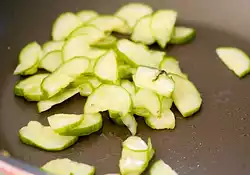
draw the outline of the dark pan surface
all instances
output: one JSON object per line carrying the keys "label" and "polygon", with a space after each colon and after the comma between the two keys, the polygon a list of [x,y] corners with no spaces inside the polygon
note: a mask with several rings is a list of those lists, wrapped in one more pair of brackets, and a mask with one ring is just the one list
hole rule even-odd
{"label": "dark pan surface", "polygon": [[[155,9],[164,8],[175,8],[179,13],[178,23],[197,28],[197,39],[190,44],[182,46],[174,46],[169,49],[168,53],[178,58],[183,69],[200,90],[204,101],[201,111],[191,118],[183,119],[178,112],[174,109],[177,119],[177,128],[173,131],[153,131],[144,124],[143,120],[139,119],[139,135],[145,139],[150,136],[156,149],[156,156],[153,160],[162,159],[170,165],[181,175],[201,175],[222,174],[233,175],[237,174],[245,175],[250,173],[250,156],[249,152],[250,144],[250,75],[241,80],[228,70],[218,58],[215,53],[215,48],[219,46],[233,46],[241,48],[250,54],[250,0],[185,0],[144,0]],[[22,99],[14,96],[13,91],[14,84],[20,78],[11,74],[17,64],[17,56],[21,48],[30,41],[36,40],[41,44],[50,39],[51,26],[53,21],[60,13],[68,11],[78,11],[84,9],[94,9],[101,13],[112,13],[123,4],[132,1],[120,0],[45,0],[41,1],[21,0],[1,0],[0,5],[0,113],[0,148],[6,149],[15,157],[26,161],[34,165],[39,166],[52,159],[59,157],[67,157],[80,162],[84,162],[96,166],[98,175],[111,172],[119,172],[118,163],[121,150],[121,141],[130,135],[126,128],[116,126],[105,117],[103,131],[80,139],[77,144],[64,151],[56,153],[47,152],[21,144],[18,138],[18,130],[32,120],[38,120],[47,125],[46,116],[59,112],[81,113],[84,105],[84,98],[77,96],[66,102],[41,115],[36,112],[36,103],[29,103]]]}

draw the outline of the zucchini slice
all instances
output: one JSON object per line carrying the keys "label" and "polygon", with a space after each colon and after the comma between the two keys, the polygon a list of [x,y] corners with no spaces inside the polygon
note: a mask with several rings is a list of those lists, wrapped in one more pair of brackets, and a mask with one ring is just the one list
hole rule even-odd
{"label": "zucchini slice", "polygon": [[150,175],[178,175],[173,169],[162,160],[159,160],[155,162],[150,169]]}
{"label": "zucchini slice", "polygon": [[133,151],[146,151],[148,150],[148,146],[140,137],[136,136],[130,136],[130,137],[126,139],[123,143],[123,147],[127,148]]}
{"label": "zucchini slice", "polygon": [[117,38],[111,35],[107,36],[102,39],[98,41],[93,43],[92,45],[91,43],[91,46],[104,49],[110,49],[115,47],[116,46]]}
{"label": "zucchini slice", "polygon": [[42,47],[42,57],[39,58],[41,59],[47,54],[50,52],[55,51],[61,51],[63,47],[63,45],[66,43],[63,41],[49,41],[45,43],[44,43]]}
{"label": "zucchini slice", "polygon": [[49,72],[54,72],[63,62],[62,55],[61,51],[54,51],[47,53],[44,57],[40,62],[39,67],[44,69],[48,71]]}
{"label": "zucchini slice", "polygon": [[132,68],[130,65],[126,64],[121,64],[119,65],[118,63],[118,67],[119,75],[120,79],[132,79],[132,76],[136,70],[136,68]]}
{"label": "zucchini slice", "polygon": [[175,27],[173,33],[172,37],[170,41],[171,44],[184,44],[189,42],[194,39],[194,38],[196,34],[196,33],[195,29],[191,28],[183,27],[177,26],[179,27]]}
{"label": "zucchini slice", "polygon": [[99,14],[96,12],[92,10],[83,10],[81,11],[76,13],[76,14],[81,20],[83,24],[88,22],[90,20],[96,18]]}
{"label": "zucchini slice", "polygon": [[91,95],[95,88],[94,88],[90,82],[85,82],[87,83],[81,84],[79,87],[81,97],[82,96],[86,96],[86,97],[90,95]]}
{"label": "zucchini slice", "polygon": [[121,119],[124,125],[127,126],[127,127],[131,133],[132,135],[136,135],[137,129],[138,124],[137,123],[134,116],[133,115],[129,113],[130,114],[124,115],[126,116],[121,117]]}

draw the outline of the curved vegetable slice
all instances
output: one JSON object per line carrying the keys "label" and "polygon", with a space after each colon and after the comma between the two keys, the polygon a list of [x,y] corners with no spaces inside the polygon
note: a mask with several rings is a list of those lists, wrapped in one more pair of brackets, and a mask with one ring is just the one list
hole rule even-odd
{"label": "curved vegetable slice", "polygon": [[167,44],[171,39],[173,33],[176,20],[177,16],[177,12],[172,10],[159,10],[153,15],[152,20],[151,26],[152,32],[156,40],[160,46],[160,47],[165,48]]}
{"label": "curved vegetable slice", "polygon": [[144,16],[148,15],[153,13],[153,11],[151,7],[145,4],[139,3],[130,3],[126,5],[125,5],[118,10],[115,14],[117,16],[123,19],[125,19],[130,27],[130,28],[134,28],[135,25],[138,20]]}
{"label": "curved vegetable slice", "polygon": [[158,161],[154,163],[150,169],[150,175],[178,175],[172,168],[163,161],[162,160],[158,160]]}
{"label": "curved vegetable slice", "polygon": [[48,117],[48,120],[49,124],[53,130],[61,135],[64,135],[61,133],[67,132],[67,130],[71,130],[70,129],[79,125],[83,119],[83,115],[69,114],[55,114],[53,115]]}
{"label": "curved vegetable slice", "polygon": [[45,43],[44,43],[42,47],[43,54],[42,52],[43,57],[41,57],[41,59],[48,53],[54,51],[61,51],[65,42],[63,41],[49,41]]}
{"label": "curved vegetable slice", "polygon": [[96,77],[92,75],[82,75],[80,76],[73,82],[71,84],[72,87],[76,87],[76,88],[82,85],[82,84],[89,83],[93,86],[94,89],[98,87],[102,84],[100,80]]}
{"label": "curved vegetable slice", "polygon": [[38,62],[39,64],[39,58],[41,54],[41,49],[40,45],[36,42],[32,42],[25,46],[21,51],[19,55],[19,63],[14,72],[14,75],[19,75],[17,74],[25,75],[29,75],[33,74],[37,72]]}
{"label": "curved vegetable slice", "polygon": [[131,79],[132,77],[132,76],[136,70],[136,68],[132,68],[130,65],[126,64],[118,64],[118,68],[119,74],[120,79]]}
{"label": "curved vegetable slice", "polygon": [[155,92],[160,95],[167,97],[169,97],[171,96],[175,86],[173,80],[168,76],[167,76],[165,71],[161,71],[157,69],[146,67],[140,66],[137,70],[135,76],[134,74],[133,79],[135,83],[135,85],[141,88],[144,88],[149,89]]}
{"label": "curved vegetable slice", "polygon": [[98,15],[98,13],[92,10],[83,10],[81,11],[76,13],[77,16],[81,19],[82,23],[86,23],[90,20],[96,18]]}
{"label": "curved vegetable slice", "polygon": [[30,121],[27,126],[24,127],[20,129],[19,134],[21,141],[26,144],[40,148],[49,151],[59,151],[67,148],[74,144],[78,139],[78,137],[72,136],[62,136],[54,132],[51,127],[41,125],[39,122],[35,121]]}
{"label": "curved vegetable slice", "polygon": [[74,14],[70,12],[66,12],[66,13],[61,14],[56,20],[53,26],[52,31],[52,36],[53,40],[62,40],[66,39],[73,30],[83,24],[80,18]]}
{"label": "curved vegetable slice", "polygon": [[80,91],[80,95],[83,96],[89,96],[91,93],[92,95],[92,93],[94,90],[94,88],[90,82],[87,82],[79,86]]}
{"label": "curved vegetable slice", "polygon": [[130,114],[128,114],[123,117],[121,117],[121,119],[124,125],[127,126],[127,127],[131,133],[132,135],[136,135],[137,129],[137,125],[138,125],[136,121],[134,116],[133,115],[129,113]]}
{"label": "curved vegetable slice", "polygon": [[172,97],[175,105],[178,109],[184,118],[190,116],[199,110],[201,106],[202,102],[202,100],[199,92],[196,88],[193,83],[186,79],[174,74],[170,74],[173,79],[175,83],[175,88]]}
{"label": "curved vegetable slice", "polygon": [[171,108],[173,103],[173,99],[172,98],[162,97],[161,102],[162,109],[170,109]]}
{"label": "curved vegetable slice", "polygon": [[43,83],[42,84],[42,89],[43,91],[47,96],[49,98],[55,95],[65,88],[79,76],[88,70],[89,66],[89,60],[83,57],[77,57],[75,58],[70,60],[66,62],[62,65],[54,72],[44,79]]}
{"label": "curved vegetable slice", "polygon": [[56,175],[94,175],[95,171],[95,168],[92,166],[82,163],[75,162],[70,160],[70,159],[65,158],[63,159],[58,159],[52,160],[41,167],[41,169],[49,173]]}
{"label": "curved vegetable slice", "polygon": [[216,49],[216,52],[219,57],[223,63],[239,77],[243,77],[244,76],[250,72],[250,59],[248,55],[240,49],[231,47],[221,47]]}
{"label": "curved vegetable slice", "polygon": [[133,151],[146,151],[148,150],[148,146],[140,137],[136,136],[130,136],[130,137],[126,139],[123,143],[123,147],[127,148]]}
{"label": "curved vegetable slice", "polygon": [[117,84],[119,79],[118,70],[117,57],[116,53],[112,50],[111,50],[106,53],[106,54],[102,56],[97,60],[95,65],[94,68],[94,72],[97,77],[104,81],[111,82]]}
{"label": "curved vegetable slice", "polygon": [[53,51],[48,53],[44,56],[44,57],[40,62],[39,67],[44,69],[50,72],[54,72],[63,62],[62,55],[61,51]]}
{"label": "curved vegetable slice", "polygon": [[152,36],[151,25],[152,18],[151,14],[140,19],[135,26],[132,33],[131,39],[136,42],[140,42],[144,44],[149,45],[153,44],[155,41],[155,39],[153,35]]}
{"label": "curved vegetable slice", "polygon": [[117,112],[122,116],[124,116],[128,114],[131,110],[131,98],[128,92],[123,88],[119,86],[113,85],[104,84],[100,86],[88,97],[88,98],[84,107],[84,113],[90,114],[93,113],[97,113],[101,111],[111,110]]}
{"label": "curved vegetable slice", "polygon": [[121,115],[120,117],[119,112],[114,112],[116,111],[109,110],[108,113],[109,111],[109,116],[112,120],[114,122],[118,125],[124,125],[123,121],[121,119]]}
{"label": "curved vegetable slice", "polygon": [[107,36],[104,38],[98,41],[93,43],[92,45],[91,43],[91,46],[99,48],[107,49],[114,48],[116,44],[117,40],[117,38],[111,35],[110,35],[108,36]]}
{"label": "curved vegetable slice", "polygon": [[121,87],[122,87],[127,90],[132,97],[135,96],[136,93],[136,89],[134,83],[130,82],[132,81],[126,80],[122,80],[121,83]]}
{"label": "curved vegetable slice", "polygon": [[172,37],[170,41],[170,43],[175,44],[184,44],[189,42],[194,39],[194,38],[196,34],[196,33],[195,29],[191,28],[183,27],[175,27],[173,33]]}

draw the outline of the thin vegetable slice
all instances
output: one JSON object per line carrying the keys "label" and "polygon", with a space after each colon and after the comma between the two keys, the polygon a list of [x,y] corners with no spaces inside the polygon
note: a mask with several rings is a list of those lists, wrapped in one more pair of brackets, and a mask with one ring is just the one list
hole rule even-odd
{"label": "thin vegetable slice", "polygon": [[184,118],[190,116],[195,113],[200,109],[202,103],[202,99],[199,92],[192,82],[180,76],[174,74],[170,74],[173,79],[175,83],[175,88],[172,97],[175,105],[178,109]]}
{"label": "thin vegetable slice", "polygon": [[114,111],[110,110],[107,112],[109,112],[109,116],[112,120],[114,122],[118,125],[122,125],[120,126],[124,125],[123,120],[122,122],[121,117],[119,113],[119,112]]}
{"label": "thin vegetable slice", "polygon": [[82,121],[83,119],[83,115],[71,114],[55,114],[53,115],[48,117],[48,120],[49,124],[53,130],[61,135],[63,134],[60,134],[68,131],[66,130],[69,130],[74,127],[78,126]]}
{"label": "thin vegetable slice", "polygon": [[140,137],[136,136],[131,136],[127,138],[123,143],[123,147],[127,148],[133,151],[146,151],[148,150],[148,146]]}
{"label": "thin vegetable slice", "polygon": [[42,47],[42,51],[43,51],[41,59],[48,53],[54,51],[61,51],[65,42],[63,41],[49,41],[45,43],[44,43]]}
{"label": "thin vegetable slice", "polygon": [[94,90],[94,88],[90,82],[87,82],[79,86],[80,91],[80,95],[83,96],[87,96],[91,95]]}
{"label": "thin vegetable slice", "polygon": [[127,126],[127,127],[131,133],[132,135],[136,135],[137,129],[137,125],[138,125],[136,121],[134,116],[133,115],[129,113],[130,114],[128,114],[123,117],[121,117],[121,119],[124,125]]}
{"label": "thin vegetable slice", "polygon": [[98,13],[92,10],[83,10],[81,11],[76,13],[76,14],[81,20],[83,24],[88,22],[88,21],[97,17],[98,15]]}
{"label": "thin vegetable slice", "polygon": [[104,38],[98,41],[93,43],[92,45],[91,43],[91,46],[104,49],[110,49],[115,47],[117,40],[117,38],[111,35],[107,36]]}
{"label": "thin vegetable slice", "polygon": [[177,12],[173,10],[158,10],[153,16],[151,26],[152,32],[156,40],[160,46],[160,47],[165,48],[167,44],[171,39],[173,33],[176,20],[177,16]]}
{"label": "thin vegetable slice", "polygon": [[41,49],[40,45],[36,42],[31,42],[22,49],[19,55],[19,63],[14,72],[14,75],[19,75],[17,74],[26,75],[31,75],[37,72],[38,62],[39,64],[39,58],[41,54]]}
{"label": "thin vegetable slice", "polygon": [[148,146],[148,153],[149,161],[154,157],[155,153],[155,151],[152,144],[151,138],[148,138],[148,144],[147,142]]}
{"label": "thin vegetable slice", "polygon": [[84,74],[80,76],[73,82],[71,84],[72,87],[78,87],[82,85],[82,84],[89,83],[93,86],[94,89],[98,87],[102,84],[100,80],[96,77],[92,75],[84,75]]}
{"label": "thin vegetable slice", "polygon": [[121,116],[125,116],[126,115],[131,111],[131,107],[132,103],[131,102],[131,98],[128,92],[123,88],[119,86],[113,85],[104,84],[100,86],[88,97],[88,98],[84,107],[84,113],[90,114],[93,113],[97,113],[101,111],[111,110],[117,112],[119,112]]}
{"label": "thin vegetable slice", "polygon": [[48,53],[44,56],[44,57],[40,62],[39,67],[44,69],[50,72],[54,72],[63,62],[62,55],[61,51],[53,51]]}
{"label": "thin vegetable slice", "polygon": [[130,3],[126,5],[125,5],[116,12],[115,15],[121,18],[125,19],[130,27],[130,28],[134,28],[135,25],[138,20],[144,16],[151,14],[152,14],[153,11],[151,7],[145,4],[139,3]]}
{"label": "thin vegetable slice", "polygon": [[59,151],[67,148],[74,144],[78,139],[78,137],[72,136],[62,136],[54,132],[51,127],[41,125],[39,122],[35,121],[30,121],[27,126],[24,127],[20,129],[19,134],[21,141],[26,144],[40,148],[49,151]]}
{"label": "thin vegetable slice", "polygon": [[52,36],[53,40],[62,40],[66,39],[73,30],[83,24],[80,18],[74,14],[70,12],[66,12],[66,13],[61,14],[56,20],[53,26],[52,31]]}
{"label": "thin vegetable slice", "polygon": [[134,83],[128,80],[122,80],[121,83],[121,87],[122,87],[127,90],[132,97],[135,96],[136,92],[136,89]]}
{"label": "thin vegetable slice", "polygon": [[89,69],[89,60],[83,57],[78,57],[68,61],[62,65],[54,72],[52,74],[45,78],[42,84],[42,89],[43,91],[47,96],[49,98],[55,95],[65,88],[79,76]]}
{"label": "thin vegetable slice", "polygon": [[130,65],[126,64],[118,64],[118,68],[119,74],[120,79],[131,79],[132,77],[132,76],[136,70],[136,68],[132,68]]}
{"label": "thin vegetable slice", "polygon": [[159,94],[160,95],[167,97],[169,97],[171,96],[175,86],[173,80],[168,76],[167,76],[165,71],[161,71],[157,69],[146,67],[140,66],[137,70],[135,76],[134,74],[133,79],[135,83],[135,85],[141,88],[144,88],[149,89]]}
{"label": "thin vegetable slice", "polygon": [[172,98],[162,97],[161,101],[162,109],[170,109],[171,108],[173,103],[173,99]]}
{"label": "thin vegetable slice", "polygon": [[243,77],[244,76],[250,72],[250,59],[248,55],[243,51],[237,48],[229,47],[221,47],[216,49],[216,52],[219,57],[224,64],[239,77]]}
{"label": "thin vegetable slice", "polygon": [[178,175],[173,169],[162,160],[159,160],[155,162],[150,169],[150,175]]}
{"label": "thin vegetable slice", "polygon": [[92,166],[82,163],[75,162],[70,160],[70,159],[65,158],[63,159],[59,159],[51,160],[41,167],[41,169],[49,173],[56,175],[94,175],[95,171],[95,168]]}
{"label": "thin vegetable slice", "polygon": [[189,42],[194,39],[194,38],[196,34],[196,33],[195,29],[191,28],[183,27],[177,26],[179,27],[175,27],[173,32],[172,39],[171,37],[170,43],[175,44],[184,44]]}

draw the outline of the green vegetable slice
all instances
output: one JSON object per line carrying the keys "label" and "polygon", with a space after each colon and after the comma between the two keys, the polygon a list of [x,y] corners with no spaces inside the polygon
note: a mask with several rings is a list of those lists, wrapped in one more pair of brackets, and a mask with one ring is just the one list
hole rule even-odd
{"label": "green vegetable slice", "polygon": [[82,85],[82,84],[89,83],[93,86],[94,89],[98,87],[102,84],[100,80],[96,77],[92,75],[84,75],[84,74],[80,76],[73,82],[71,84],[72,87],[78,87]]}
{"label": "green vegetable slice", "polygon": [[177,12],[173,10],[158,10],[153,16],[151,26],[152,32],[156,40],[160,46],[160,47],[165,48],[167,44],[171,39],[173,33],[176,20],[177,16]]}
{"label": "green vegetable slice", "polygon": [[115,47],[117,42],[117,38],[111,35],[107,36],[104,38],[98,41],[93,43],[92,45],[91,43],[91,46],[104,49],[110,49]]}
{"label": "green vegetable slice", "polygon": [[98,15],[98,13],[92,10],[83,10],[81,11],[76,13],[77,16],[81,19],[82,23],[86,23],[90,20],[96,18]]}
{"label": "green vegetable slice", "polygon": [[118,64],[118,68],[119,74],[120,79],[132,79],[132,76],[136,70],[136,68],[132,68],[130,65],[124,64]]}
{"label": "green vegetable slice", "polygon": [[74,14],[70,12],[66,12],[66,13],[61,14],[56,20],[53,26],[52,31],[52,36],[53,40],[62,40],[66,39],[73,30],[83,24],[80,18]]}
{"label": "green vegetable slice", "polygon": [[194,39],[194,38],[196,34],[196,33],[195,29],[191,28],[183,27],[178,26],[180,27],[175,27],[173,32],[172,39],[171,37],[170,43],[175,44],[184,44],[189,42]]}
{"label": "green vegetable slice", "polygon": [[41,54],[41,49],[40,45],[36,42],[31,42],[22,49],[19,55],[19,63],[14,72],[14,75],[19,75],[17,74],[26,75],[31,75],[37,72],[38,62],[39,64],[39,58]]}
{"label": "green vegetable slice", "polygon": [[199,92],[196,88],[193,83],[186,79],[180,76],[174,74],[170,74],[173,79],[175,83],[175,88],[172,97],[175,105],[178,109],[184,118],[190,116],[195,113],[200,109],[202,102],[202,100]]}
{"label": "green vegetable slice", "polygon": [[111,110],[117,112],[122,116],[124,116],[128,114],[131,110],[131,104],[132,106],[131,98],[128,92],[123,88],[119,86],[113,85],[103,84],[98,87],[88,98],[84,107],[84,113],[90,114],[93,113],[97,113],[101,111]]}
{"label": "green vegetable slice", "polygon": [[95,168],[92,166],[82,163],[75,162],[70,160],[70,159],[65,158],[63,159],[58,159],[52,160],[47,163],[41,167],[41,169],[49,173],[56,175],[94,175],[95,171]]}
{"label": "green vegetable slice", "polygon": [[50,52],[55,51],[61,51],[63,47],[63,45],[66,43],[63,41],[49,41],[45,43],[44,43],[42,47],[42,51],[43,51],[41,59],[47,54]]}
{"label": "green vegetable slice", "polygon": [[161,101],[162,109],[170,109],[171,108],[173,103],[173,99],[172,98],[162,97]]}
{"label": "green vegetable slice", "polygon": [[155,153],[155,151],[152,144],[151,138],[148,138],[148,144],[147,142],[148,146],[148,153],[149,161],[154,157]]}
{"label": "green vegetable slice", "polygon": [[41,86],[43,91],[47,96],[49,98],[55,95],[65,88],[79,76],[88,70],[89,66],[89,60],[83,57],[77,57],[75,58],[70,60],[66,62],[62,65],[54,72],[44,79],[44,80]]}
{"label": "green vegetable slice", "polygon": [[94,88],[90,82],[87,82],[79,86],[80,91],[80,95],[83,96],[89,96],[91,93],[92,95],[92,93],[94,90]]}
{"label": "green vegetable slice", "polygon": [[60,151],[69,147],[75,143],[78,139],[78,137],[72,136],[62,136],[54,132],[51,127],[41,125],[39,122],[35,121],[30,121],[27,126],[24,127],[20,129],[19,134],[21,141],[26,144],[40,148],[49,151]]}
{"label": "green vegetable slice", "polygon": [[134,82],[137,87],[149,89],[155,92],[160,95],[167,97],[171,97],[173,91],[175,86],[173,80],[168,76],[167,76],[165,71],[163,71],[156,69],[147,67],[139,66],[134,76],[133,77]]}
{"label": "green vegetable slice", "polygon": [[119,112],[114,111],[110,110],[107,112],[109,112],[109,116],[112,120],[114,122],[118,125],[124,125],[123,121],[121,119],[121,115],[120,117]]}
{"label": "green vegetable slice", "polygon": [[243,51],[237,48],[229,47],[221,47],[216,49],[216,52],[219,57],[224,64],[239,77],[243,77],[244,76],[250,72],[250,59],[248,55]]}
{"label": "green vegetable slice", "polygon": [[133,151],[146,151],[148,150],[148,146],[140,137],[136,136],[131,136],[127,138],[123,143],[123,149],[124,147],[129,149]]}
{"label": "green vegetable slice", "polygon": [[130,4],[125,5],[118,10],[115,14],[117,16],[121,18],[125,19],[130,27],[130,28],[134,28],[135,25],[138,20],[144,16],[148,15],[153,13],[153,11],[151,7],[145,4],[139,3],[128,3]]}
{"label": "green vegetable slice", "polygon": [[44,57],[40,62],[39,67],[44,69],[50,72],[54,72],[63,62],[62,55],[61,51],[53,51],[48,53],[44,56]]}
{"label": "green vegetable slice", "polygon": [[121,83],[121,87],[122,87],[127,90],[132,97],[134,97],[136,93],[136,89],[134,83],[128,80],[122,80]]}
{"label": "green vegetable slice", "polygon": [[159,160],[155,162],[150,169],[150,175],[178,175],[173,169],[162,160]]}

